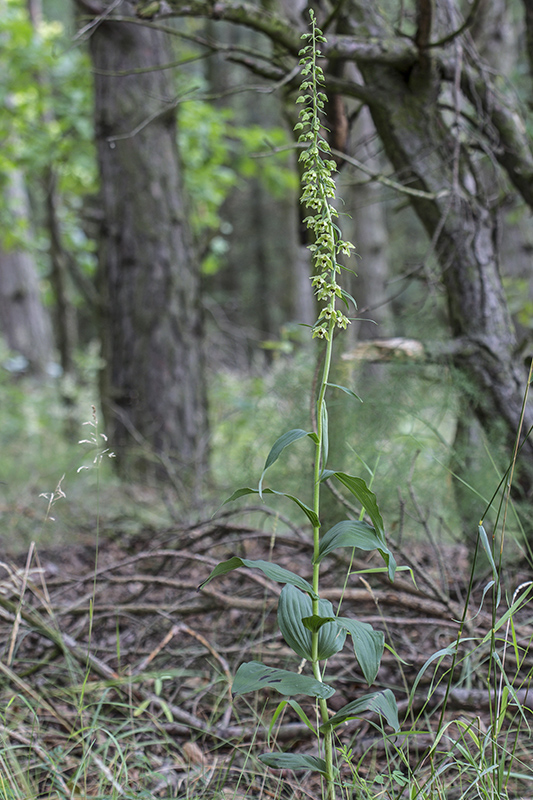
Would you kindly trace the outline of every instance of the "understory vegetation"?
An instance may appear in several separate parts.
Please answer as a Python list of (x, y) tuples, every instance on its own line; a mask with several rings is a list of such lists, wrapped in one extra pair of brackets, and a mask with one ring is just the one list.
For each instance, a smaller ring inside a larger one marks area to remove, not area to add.
[[(277, 669), (294, 669), (294, 658), (276, 629), (276, 587), (256, 573), (233, 572), (197, 593), (197, 587), (220, 560), (231, 558), (275, 560), (286, 569), (308, 576), (308, 532), (290, 506), (275, 508), (245, 499), (217, 508), (216, 500), (261, 471), (269, 446), (264, 427), (282, 432), (287, 416), (294, 390), (307, 381), (311, 370), (297, 360), (278, 363), (259, 378), (219, 376), (213, 385), (212, 402), (221, 418), (213, 444), (213, 485), (197, 509), (184, 516), (178, 503), (142, 486), (121, 487), (99, 451), (77, 441), (89, 438), (91, 413), (81, 401), (67, 439), (60, 400), (53, 385), (32, 393), (32, 411), (19, 402), (24, 383), (3, 380), (2, 402), (10, 423), (2, 448), (4, 464), (18, 464), (2, 473), (3, 551), (0, 602), (2, 622), (0, 796), (7, 799), (49, 797), (319, 798), (321, 791), (317, 773), (268, 770), (256, 757), (271, 747), (316, 756), (314, 737), (295, 709), (286, 707), (268, 734), (277, 702), (274, 692), (231, 698), (232, 680), (240, 663), (258, 660)], [(366, 451), (352, 456), (380, 499), (390, 546), (402, 566), (393, 585), (383, 572), (361, 579), (355, 573), (379, 566), (379, 560), (339, 551), (323, 574), (322, 597), (336, 605), (343, 596), (343, 612), (384, 631), (386, 644), (375, 688), (392, 690), (397, 700), (401, 733), (396, 736), (373, 715), (343, 724), (336, 741), (345, 762), (338, 777), (340, 797), (495, 797), (525, 798), (531, 782), (530, 703), (527, 695), (533, 664), (529, 650), (533, 627), (528, 610), (530, 566), (512, 510), (499, 564), (500, 525), (496, 530), (494, 567), (479, 543), (477, 559), (455, 514), (450, 517), (453, 489), (446, 457), (449, 445), (438, 435), (410, 442), (399, 413), (397, 438), (391, 435), (389, 447), (399, 460), (392, 471), (386, 451), (372, 464)], [(336, 677), (335, 710), (364, 692), (364, 681), (352, 654), (346, 648), (328, 661), (328, 671)], [(487, 458), (483, 497), (472, 491), (472, 525), (475, 529), (501, 473)], [(272, 485), (288, 484), (295, 471), (311, 474), (301, 457), (272, 466)], [(61, 475), (65, 498), (55, 491)]]

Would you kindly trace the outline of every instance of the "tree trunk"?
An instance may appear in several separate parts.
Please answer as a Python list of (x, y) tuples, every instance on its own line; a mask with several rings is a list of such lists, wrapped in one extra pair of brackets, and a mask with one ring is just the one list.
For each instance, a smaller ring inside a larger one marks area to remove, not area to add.
[[(19, 353), (27, 360), (30, 370), (37, 375), (43, 375), (53, 359), (53, 345), (52, 330), (49, 316), (42, 303), (38, 276), (32, 254), (18, 243), (12, 246), (0, 248), (0, 328), (10, 349)], [(15, 219), (29, 226), (29, 212), (28, 201), (22, 175), (14, 171), (6, 185), (4, 196), (6, 204)]]
[[(67, 257), (62, 245), (60, 229), (57, 213), (56, 176), (52, 168), (48, 168), (44, 170), (43, 180), (45, 195), (45, 223), (49, 238), (50, 272), (49, 280), (52, 287), (55, 299), (55, 329), (57, 345), (63, 375), (68, 377), (73, 371), (73, 353), (77, 340), (77, 329), (74, 308), (68, 297), (67, 284)], [(65, 394), (64, 401), (68, 401)]]
[[(170, 69), (159, 68), (175, 60), (168, 35), (148, 27), (113, 21), (112, 15), (94, 27), (89, 43), (95, 74), (95, 123), (101, 186), (101, 200), (104, 217), (99, 245), (99, 282), (103, 303), (101, 323), (103, 366), (101, 377), (101, 395), (106, 428), (122, 474), (141, 478), (152, 477), (176, 479), (205, 468), (207, 457), (207, 421), (202, 344), (202, 318), (199, 300), (199, 277), (183, 195), (176, 139), (175, 87)], [(133, 13), (133, 5), (125, 2), (120, 11)]]
[[(327, 59), (355, 61), (363, 76), (363, 84), (326, 73), (327, 92), (354, 97), (368, 105), (387, 156), (428, 234), (442, 270), (442, 280), (447, 296), (454, 365), (461, 369), (475, 389), (468, 397), (481, 424), (491, 433), (495, 422), (503, 425), (509, 444), (515, 441), (527, 376), (516, 356), (516, 336), (507, 307), (498, 266), (496, 210), (501, 165), (514, 188), (533, 209), (533, 151), (521, 110), (510, 93), (503, 97), (491, 75), (477, 55), (461, 21), (458, 5), (449, 0), (418, 0), (415, 37), (407, 35), (405, 25), (414, 19), (401, 7), (400, 11), (366, 0), (345, 0), (327, 20), (342, 19), (343, 36), (326, 31), (328, 39), (320, 48)], [(164, 8), (179, 16), (206, 16), (247, 26), (263, 33), (274, 45), (274, 53), (285, 52), (294, 60), (301, 46), (298, 29), (250, 4), (221, 0), (214, 5), (208, 0), (188, 4), (169, 0)], [(290, 80), (290, 74), (279, 67), (279, 55), (265, 67), (248, 55), (247, 64), (276, 81)], [(488, 192), (481, 162), (489, 160), (495, 171)], [(533, 465), (533, 439), (523, 445), (522, 454)], [(533, 423), (532, 410), (526, 409), (524, 431)], [(529, 28), (532, 0), (523, 0)]]
[[(391, 333), (392, 319), (391, 305), (387, 300), (387, 282), (390, 276), (388, 254), (388, 233), (384, 205), (379, 202), (380, 188), (377, 184), (365, 180), (351, 188), (346, 203), (353, 221), (351, 233), (348, 223), (343, 220), (346, 239), (354, 242), (361, 265), (357, 259), (352, 267), (358, 274), (351, 282), (350, 291), (358, 303), (358, 311), (356, 315), (363, 321), (353, 323), (348, 330), (348, 346), (352, 345), (358, 340), (384, 338)], [(379, 174), (381, 167), (379, 160), (372, 151), (375, 135), (375, 129), (367, 109), (363, 107), (360, 111), (354, 131), (354, 137), (360, 144), (355, 150), (354, 157)]]
[(524, 15), (526, 31), (526, 47), (529, 66), (530, 76), (533, 77), (533, 0), (522, 0), (524, 8)]
[[(440, 87), (440, 80), (430, 63), (421, 62), (408, 73), (386, 64), (360, 64), (366, 86), (372, 89), (370, 111), (388, 157), (403, 181), (411, 187), (426, 192), (429, 196), (411, 196), (412, 205), (429, 235), (442, 268), (442, 280), (446, 291), (450, 327), (455, 340), (453, 359), (455, 366), (463, 371), (474, 388), (470, 400), (477, 417), (489, 433), (497, 422), (505, 425), (509, 443), (513, 443), (517, 432), (527, 376), (516, 358), (517, 341), (504, 294), (498, 263), (496, 218), (485, 195), (483, 182), (469, 153), (460, 145), (443, 119), (436, 102)], [(356, 30), (355, 18), (374, 28), (381, 23), (370, 3), (353, 4), (354, 13), (353, 34)], [(529, 461), (533, 465), (533, 442), (529, 441), (523, 447)], [(526, 413), (526, 431), (533, 422), (533, 415), (529, 409)]]

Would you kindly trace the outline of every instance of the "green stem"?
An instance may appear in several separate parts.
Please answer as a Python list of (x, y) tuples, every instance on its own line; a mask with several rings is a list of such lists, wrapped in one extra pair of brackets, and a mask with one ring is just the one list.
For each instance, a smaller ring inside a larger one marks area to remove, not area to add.
[[(320, 499), (321, 475), (326, 466), (327, 454), (324, 448), (325, 435), (324, 422), (327, 418), (325, 411), (325, 400), (332, 360), (333, 336), (337, 324), (343, 325), (335, 309), (338, 292), (336, 277), (339, 269), (336, 258), (342, 246), (346, 248), (347, 244), (340, 241), (333, 217), (335, 212), (329, 202), (334, 194), (330, 162), (323, 162), (321, 152), (327, 152), (326, 143), (320, 138), (320, 113), (324, 106), (324, 95), (320, 92), (324, 77), (316, 62), (319, 55), (317, 43), (325, 40), (317, 29), (314, 14), (311, 10), (312, 34), (312, 52), (309, 58), (310, 65), (304, 74), (309, 74), (312, 87), (310, 98), (311, 116), (304, 111), (302, 118), (309, 127), (312, 134), (305, 140), (310, 141), (306, 163), (308, 186), (301, 199), (316, 212), (313, 224), (307, 223), (315, 233), (315, 264), (319, 266), (316, 286), (319, 299), (324, 299), (329, 295), (326, 308), (319, 318), (320, 327), (315, 334), (326, 338), (326, 347), (323, 370), (316, 403), (316, 439), (314, 465), (313, 509), (318, 521), (320, 517)], [(335, 800), (335, 791), (332, 730), (327, 726), (322, 738), (324, 758), (326, 763), (326, 800)], [(318, 562), (320, 542), (320, 522), (313, 529), (313, 570), (312, 585), (316, 598), (312, 602), (313, 615), (319, 615), (319, 588), (320, 566)], [(319, 632), (313, 631), (311, 639), (312, 644), (311, 655), (313, 674), (317, 680), (323, 681), (320, 665), (318, 648)], [(319, 699), (318, 705), (322, 725), (330, 721), (326, 699)]]
[[(318, 440), (315, 447), (313, 509), (319, 519), (320, 505), (320, 481), (321, 471), (326, 465), (322, 463), (323, 439), (323, 409), (330, 370), (332, 357), (332, 352), (334, 321), (330, 321), (329, 330), (329, 336), (326, 343), (326, 348), (323, 372), (318, 394), (316, 410), (317, 418), (317, 436)], [(315, 526), (313, 530), (314, 557), (313, 572), (313, 590), (318, 594), (319, 582), (319, 565), (316, 561), (319, 553), (320, 531), (320, 526)]]
[[(326, 465), (322, 464), (323, 444), (323, 408), (331, 364), (332, 356), (333, 335), (335, 326), (334, 319), (330, 319), (323, 371), (317, 401), (317, 436), (318, 440), (315, 447), (313, 509), (319, 519), (320, 505), (320, 481), (321, 471)], [(327, 766), (326, 781), (326, 800), (335, 800), (335, 790), (333, 768), (333, 747), (332, 732), (329, 728), (323, 736), (324, 750), (324, 758)], [(320, 536), (320, 526), (314, 526), (313, 533), (314, 556), (313, 561), (313, 590), (317, 595), (319, 590), (319, 581), (320, 565), (317, 560), (319, 552)], [(318, 658), (318, 632), (312, 632), (312, 665), (314, 676), (319, 681), (323, 681)], [(319, 699), (320, 716), (323, 724), (329, 721), (328, 707), (325, 699)], [(319, 607), (318, 600), (313, 600), (313, 615), (319, 615)], [(332, 297), (331, 304), (335, 302)]]

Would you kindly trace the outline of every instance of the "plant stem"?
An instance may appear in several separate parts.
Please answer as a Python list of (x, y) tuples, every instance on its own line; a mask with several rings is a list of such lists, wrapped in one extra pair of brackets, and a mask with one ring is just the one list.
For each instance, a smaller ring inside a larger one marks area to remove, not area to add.
[[(320, 475), (326, 464), (322, 464), (324, 431), (323, 426), (323, 412), (332, 356), (333, 336), (335, 324), (334, 318), (330, 319), (323, 370), (317, 401), (317, 434), (318, 440), (315, 447), (314, 477), (313, 509), (319, 519), (320, 505)], [(331, 729), (327, 729), (323, 736), (324, 744), (324, 758), (327, 766), (326, 781), (326, 800), (335, 800), (335, 788), (333, 770), (333, 746)], [(313, 590), (318, 595), (320, 566), (318, 561), (320, 538), (320, 526), (314, 526), (313, 531)], [(318, 658), (318, 632), (312, 632), (312, 666), (314, 675), (317, 680), (323, 681)], [(328, 722), (329, 718), (327, 702), (325, 699), (319, 699), (320, 716), (323, 724)], [(313, 600), (313, 614), (318, 616), (319, 610), (318, 600)], [(335, 304), (334, 297), (330, 303)]]
[[(339, 253), (349, 254), (354, 246), (341, 240), (339, 230), (333, 219), (338, 215), (333, 203), (336, 189), (332, 173), (335, 169), (335, 163), (322, 154), (331, 153), (329, 145), (321, 134), (320, 116), (324, 111), (326, 96), (321, 90), (324, 85), (324, 74), (316, 62), (321, 55), (317, 45), (325, 40), (317, 26), (314, 12), (310, 10), (312, 32), (303, 37), (309, 44), (301, 51), (303, 70), (302, 96), (296, 101), (305, 104), (295, 129), (303, 131), (298, 140), (307, 144), (299, 159), (306, 166), (302, 178), (304, 188), (301, 197), (302, 203), (311, 210), (305, 221), (315, 237), (311, 246), (316, 273), (312, 281), (318, 299), (326, 302), (312, 331), (314, 336), (327, 340), (323, 369), (316, 402), (316, 436), (314, 462), (313, 509), (317, 523), (313, 528), (313, 570), (312, 585), (315, 596), (312, 601), (313, 616), (320, 616), (319, 589), (320, 566), (319, 562), (320, 546), (320, 493), (321, 479), (326, 466), (328, 441), (326, 395), (332, 359), (333, 338), (336, 327), (345, 328), (349, 321), (336, 307), (336, 299), (346, 297), (337, 283), (337, 273), (341, 271), (336, 259)], [(319, 699), (318, 704), (321, 722), (325, 727), (323, 736), (326, 788), (325, 800), (335, 800), (332, 728), (328, 725), (329, 717), (326, 699)], [(319, 630), (313, 630), (311, 638), (311, 658), (315, 680), (323, 681), (319, 658)]]

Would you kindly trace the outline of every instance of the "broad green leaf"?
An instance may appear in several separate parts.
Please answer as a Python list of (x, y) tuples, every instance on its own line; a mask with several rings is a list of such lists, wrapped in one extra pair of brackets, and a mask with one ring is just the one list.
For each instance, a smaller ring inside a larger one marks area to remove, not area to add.
[(308, 617), (302, 618), (302, 622), (305, 628), (313, 633), (314, 632), (318, 632), (322, 626), (330, 622), (336, 622), (336, 618), (332, 616), (328, 617), (322, 617), (317, 615), (313, 615)]
[(396, 562), (383, 536), (378, 533), (375, 528), (363, 521), (351, 520), (346, 520), (338, 523), (321, 537), (319, 547), (319, 552), (316, 563), (320, 563), (322, 559), (338, 547), (355, 547), (364, 551), (378, 550), (386, 563), (390, 579), (393, 580), (396, 568)]
[(259, 756), (258, 759), (268, 766), (275, 769), (310, 770), (325, 775), (327, 774), (327, 766), (325, 760), (315, 756), (293, 753), (267, 753)]
[[(294, 584), (284, 586), (278, 602), (278, 625), (285, 640), (298, 656), (312, 661), (312, 635), (303, 622), (303, 618), (309, 618), (313, 616), (312, 602), (309, 596), (298, 590)], [(346, 634), (345, 630), (340, 628), (336, 622), (328, 622), (320, 628), (318, 635), (318, 659), (324, 660), (341, 650), (344, 645)], [(320, 599), (319, 604), (319, 611), (320, 617), (335, 618), (331, 601)]]
[(394, 730), (398, 732), (400, 728), (399, 724), (397, 702), (390, 688), (383, 691), (373, 692), (357, 700), (351, 702), (338, 711), (328, 722), (320, 727), (320, 731), (323, 732), (329, 728), (334, 728), (348, 720), (361, 717), (364, 712), (370, 711), (379, 714)]
[(321, 536), (319, 547), (319, 553), (315, 563), (319, 563), (329, 554), (338, 547), (354, 547), (362, 550), (369, 551), (376, 549), (383, 549), (387, 547), (385, 541), (377, 533), (374, 527), (363, 521), (355, 520), (346, 520), (338, 523)]
[(224, 501), (223, 505), (234, 501), (244, 496), (251, 494), (258, 494), (258, 490), (247, 487), (244, 487), (237, 490), (228, 498)]
[(309, 432), (302, 429), (293, 429), (279, 437), (272, 447), (265, 463), (264, 470), (265, 471), (277, 460), (283, 449), (298, 440), (309, 435)]
[(259, 493), (261, 496), (262, 490), (262, 484), (264, 476), (268, 468), (276, 461), (283, 450), (292, 443), (304, 437), (312, 435), (310, 433), (302, 429), (292, 429), (278, 438), (272, 447), (267, 457), (259, 483)]
[(322, 480), (329, 477), (335, 477), (357, 498), (366, 511), (376, 529), (377, 533), (385, 539), (384, 526), (383, 520), (379, 511), (375, 494), (370, 490), (363, 479), (352, 476), (342, 472), (328, 471), (322, 476)]
[(296, 574), (276, 564), (262, 560), (254, 560), (244, 559), (235, 556), (230, 559), (220, 563), (214, 568), (208, 578), (198, 586), (198, 591), (215, 578), (241, 567), (245, 567), (251, 569), (258, 569), (264, 573), (267, 577), (279, 583), (291, 584), (300, 588), (304, 592), (310, 593), (313, 597), (317, 597), (313, 590), (312, 586), (307, 581)]
[[(299, 506), (302, 511), (306, 514), (313, 527), (320, 527), (320, 522), (315, 512), (296, 497), (292, 495), (270, 489), (262, 489), (261, 496), (264, 494), (272, 494), (285, 497), (291, 500)], [(247, 495), (252, 494), (260, 494), (259, 489), (253, 489), (248, 487), (244, 487), (234, 492), (228, 499), (224, 501), (224, 504), (228, 503)]]
[(332, 383), (327, 383), (327, 386), (332, 388), (336, 388), (342, 391), (348, 395), (360, 401), (361, 402), (363, 402), (361, 398), (352, 390), (344, 386)]
[(302, 675), (286, 670), (269, 667), (259, 662), (251, 662), (242, 663), (234, 678), (232, 689), (233, 697), (264, 688), (271, 688), (286, 696), (303, 695), (326, 699), (332, 696), (336, 692), (334, 688), (309, 676)]
[(336, 622), (351, 635), (355, 654), (367, 682), (370, 686), (374, 681), (378, 671), (383, 653), (384, 645), (384, 634), (380, 631), (375, 631), (370, 624), (343, 617), (339, 617)]
[(285, 493), (279, 492), (272, 490), (262, 490), (270, 493), (280, 495), (286, 497), (291, 500), (299, 506), (301, 510), (305, 513), (314, 528), (320, 527), (320, 522), (318, 517), (315, 512), (301, 501), (295, 496)]

